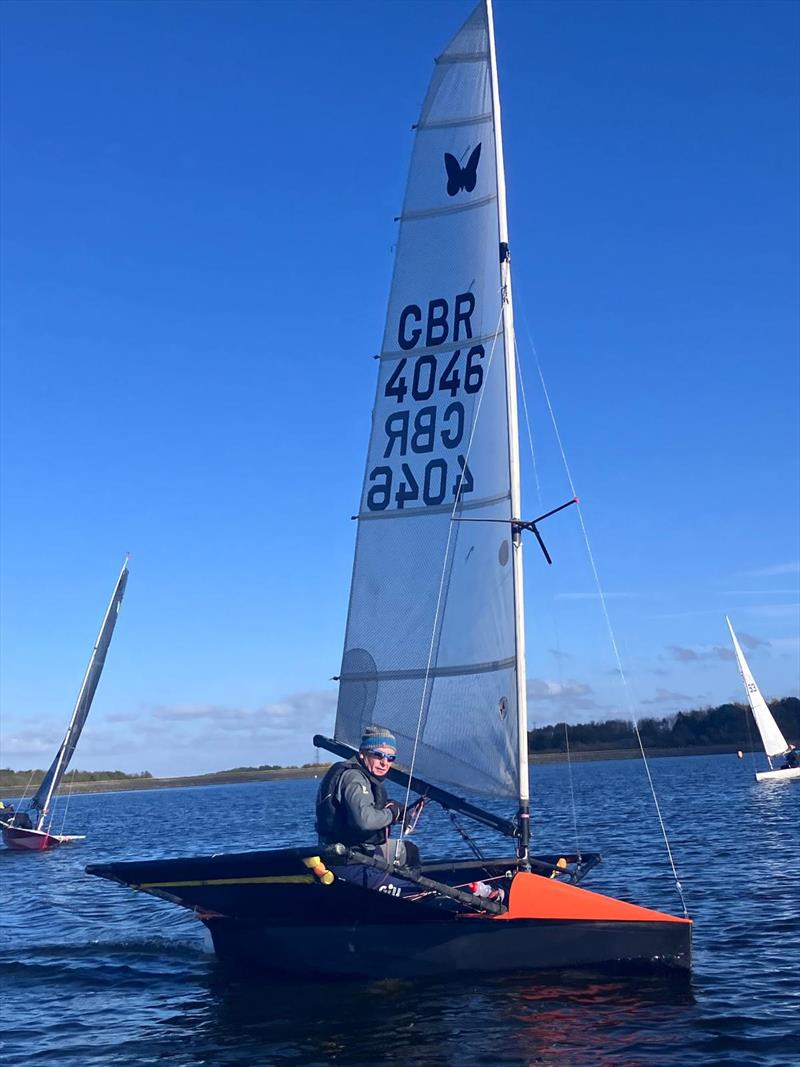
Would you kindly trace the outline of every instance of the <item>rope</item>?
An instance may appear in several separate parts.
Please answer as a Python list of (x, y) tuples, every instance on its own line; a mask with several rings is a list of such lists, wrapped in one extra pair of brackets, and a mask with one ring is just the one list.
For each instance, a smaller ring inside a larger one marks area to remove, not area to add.
[[(63, 835), (64, 833), (69, 805), (73, 792), (75, 781), (75, 773), (74, 769), (70, 776), (69, 772), (64, 776), (65, 780), (69, 778), (68, 787), (65, 796), (65, 801), (60, 834)], [(55, 815), (55, 809), (51, 821), (51, 826)]]
[(456, 830), (466, 843), (478, 860), (484, 860), (485, 858), (479, 847), (460, 824), (456, 818), (454, 813), (450, 809), (446, 809), (451, 820)]
[(591, 547), (587, 529), (552, 404), (535, 347), (525, 319), (525, 328), (534, 358), (542, 389), (567, 478), (572, 494), (576, 499), (577, 512), (586, 550), (606, 625), (620, 680), (642, 759), (671, 869), (684, 914), (688, 918), (688, 913), (682, 887), (677, 870), (638, 726), (631, 690), (624, 670), (599, 573)]
[[(544, 509), (533, 442), (531, 423), (525, 390), (521, 359), (515, 336), (515, 356), (518, 378), (523, 404), (524, 416), (533, 468), (539, 507), (540, 511)], [(576, 854), (580, 856), (577, 810), (575, 799), (571, 753), (569, 744), (568, 725), (565, 720), (564, 726), (568, 771), (568, 778), (570, 794), (571, 811), (576, 848)], [(551, 619), (553, 627), (557, 657), (557, 669), (559, 677), (559, 683), (563, 685), (563, 672), (562, 668), (560, 638), (557, 617), (551, 606)]]
[(26, 801), (28, 789), (31, 787), (32, 779), (37, 770), (32, 769), (27, 782), (20, 798), (20, 806)]
[[(456, 495), (451, 513), (434, 617), (416, 730), (410, 765), (404, 807), (409, 808), (411, 785), (411, 779), (413, 775), (428, 691), (430, 673), (433, 662), (440, 616), (453, 532), (456, 527), (454, 518), (461, 501), (460, 490)], [(464, 460), (464, 471), (468, 470), (469, 459), (482, 404), (486, 389), (482, 388), (479, 394)], [(502, 301), (501, 308), (486, 369), (486, 380), (490, 374), (503, 314)], [(400, 840), (405, 836), (401, 825)]]
[(529, 415), (519, 352), (515, 336), (514, 340), (515, 346), (515, 358), (518, 378), (523, 404), (524, 415), (527, 432), (539, 507), (540, 512), (543, 508), (542, 497), (537, 465), (533, 442), (531, 422)]

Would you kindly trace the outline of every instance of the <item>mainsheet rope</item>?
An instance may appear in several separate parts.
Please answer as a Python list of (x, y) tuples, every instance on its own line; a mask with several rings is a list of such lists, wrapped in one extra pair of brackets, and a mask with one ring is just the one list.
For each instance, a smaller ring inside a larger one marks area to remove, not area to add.
[(631, 689), (622, 662), (604, 591), (592, 550), (585, 522), (556, 418), (535, 346), (523, 311), (523, 320), (556, 439), (571, 492), (576, 502), (577, 512), (586, 550), (606, 625), (619, 676), (645, 770), (672, 873), (684, 913), (688, 918), (688, 911), (664, 821), (662, 815), (640, 733)]
[[(411, 791), (411, 778), (413, 774), (428, 691), (429, 681), (433, 660), (445, 583), (455, 522), (455, 515), (461, 501), (460, 490), (456, 495), (451, 513), (441, 573), (427, 661), (411, 760), (404, 804), (404, 808), (408, 811)], [(481, 389), (473, 418), (464, 461), (464, 471), (468, 470), (469, 458), (486, 389)], [(486, 380), (490, 374), (503, 315), (503, 301), (494, 334), (486, 372)], [(401, 823), (400, 841), (405, 836), (404, 823)]]

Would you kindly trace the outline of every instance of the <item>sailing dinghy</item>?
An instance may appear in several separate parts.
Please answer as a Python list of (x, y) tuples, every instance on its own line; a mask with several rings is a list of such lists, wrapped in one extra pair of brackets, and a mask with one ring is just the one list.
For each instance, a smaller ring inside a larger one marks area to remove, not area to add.
[(66, 843), (84, 839), (85, 835), (68, 835), (52, 832), (52, 804), (69, 765), (87, 718), (103, 669), (128, 579), (127, 556), (116, 583), (88, 664), (64, 739), (38, 789), (26, 809), (19, 810), (9, 819), (0, 819), (4, 844), (13, 850), (43, 851)]
[[(692, 922), (588, 891), (577, 884), (600, 859), (596, 854), (530, 855), (522, 552), (523, 530), (539, 535), (538, 520), (521, 521), (513, 317), (499, 101), (491, 0), (482, 0), (438, 60), (416, 128), (410, 173), (402, 212), (361, 504), (334, 739), (314, 737), (314, 744), (348, 758), (356, 752), (366, 724), (385, 723), (397, 738), (398, 759), (388, 778), (416, 794), (501, 834), (507, 842), (491, 856), (472, 842), (474, 857), (430, 860), (412, 868), (338, 845), (89, 866), (86, 871), (189, 908), (208, 928), (219, 957), (264, 971), (379, 977), (623, 964), (690, 967)], [(516, 818), (504, 818), (461, 798), (476, 793), (517, 805)]]
[[(755, 775), (756, 781), (788, 779), (800, 779), (800, 764), (795, 748), (788, 744), (760, 691), (750, 670), (730, 620), (726, 615), (726, 621), (730, 632), (738, 665), (748, 700), (765, 752), (770, 769), (766, 771), (757, 771)], [(781, 766), (774, 766), (773, 760), (780, 761)], [(791, 761), (797, 761), (795, 766), (790, 765)]]

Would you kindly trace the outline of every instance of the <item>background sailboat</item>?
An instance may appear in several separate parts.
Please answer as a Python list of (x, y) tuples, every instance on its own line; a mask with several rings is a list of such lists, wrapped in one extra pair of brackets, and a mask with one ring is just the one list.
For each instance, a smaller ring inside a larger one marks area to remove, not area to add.
[(67, 835), (50, 832), (53, 800), (68, 768), (90, 710), (103, 669), (128, 579), (127, 556), (117, 580), (87, 667), (65, 736), (48, 770), (27, 808), (17, 811), (11, 819), (0, 819), (4, 843), (11, 849), (39, 851), (80, 839), (86, 835)]
[[(800, 766), (785, 766), (787, 754), (791, 758), (792, 749), (786, 741), (758, 687), (747, 663), (729, 618), (725, 617), (731, 636), (738, 665), (747, 697), (770, 767), (769, 771), (756, 772), (755, 776), (757, 781), (766, 780), (800, 778)], [(777, 768), (773, 763), (773, 759), (779, 762)]]
[[(314, 744), (351, 756), (368, 722), (386, 723), (396, 736), (399, 766), (389, 771), (389, 778), (500, 833), (507, 839), (494, 857), (475, 845), (473, 858), (447, 857), (410, 869), (343, 845), (96, 865), (87, 871), (188, 907), (207, 924), (219, 955), (261, 969), (310, 973), (389, 976), (627, 963), (691, 966), (691, 922), (586, 891), (575, 884), (600, 859), (596, 855), (530, 856), (525, 661), (521, 548), (523, 530), (536, 527), (521, 521), (512, 300), (499, 98), (491, 1), (477, 5), (438, 60), (419, 118), (399, 231), (361, 503), (334, 740), (315, 737)], [(516, 819), (501, 818), (445, 790), (443, 786), (496, 797), (516, 806)], [(493, 901), (469, 888), (487, 878), (503, 893)]]

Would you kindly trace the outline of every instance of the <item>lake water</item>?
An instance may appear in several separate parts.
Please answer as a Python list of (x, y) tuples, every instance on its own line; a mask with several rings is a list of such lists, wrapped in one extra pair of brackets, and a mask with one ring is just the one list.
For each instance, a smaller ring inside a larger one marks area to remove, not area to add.
[[(704, 1064), (770, 1065), (798, 1061), (800, 1010), (800, 865), (798, 845), (800, 782), (755, 783), (752, 760), (719, 756), (654, 759), (649, 763), (689, 911), (694, 921), (695, 967), (690, 981), (557, 973), (486, 978), (458, 977), (434, 981), (311, 984), (243, 981), (217, 964), (202, 925), (181, 909), (82, 873), (86, 864), (114, 859), (153, 858), (311, 843), (315, 780), (72, 797), (64, 831), (88, 834), (88, 841), (37, 855), (0, 850), (3, 901), (0, 983), (3, 995), (1, 1060), (4, 1065), (281, 1065), (402, 1063), (411, 1065), (520, 1064), (587, 1065)], [(536, 850), (573, 850), (600, 850), (605, 858), (584, 885), (679, 914), (680, 904), (642, 763), (634, 760), (573, 764), (555, 765), (535, 769), (533, 780)], [(430, 806), (415, 835), (426, 856), (465, 853), (445, 814)]]

